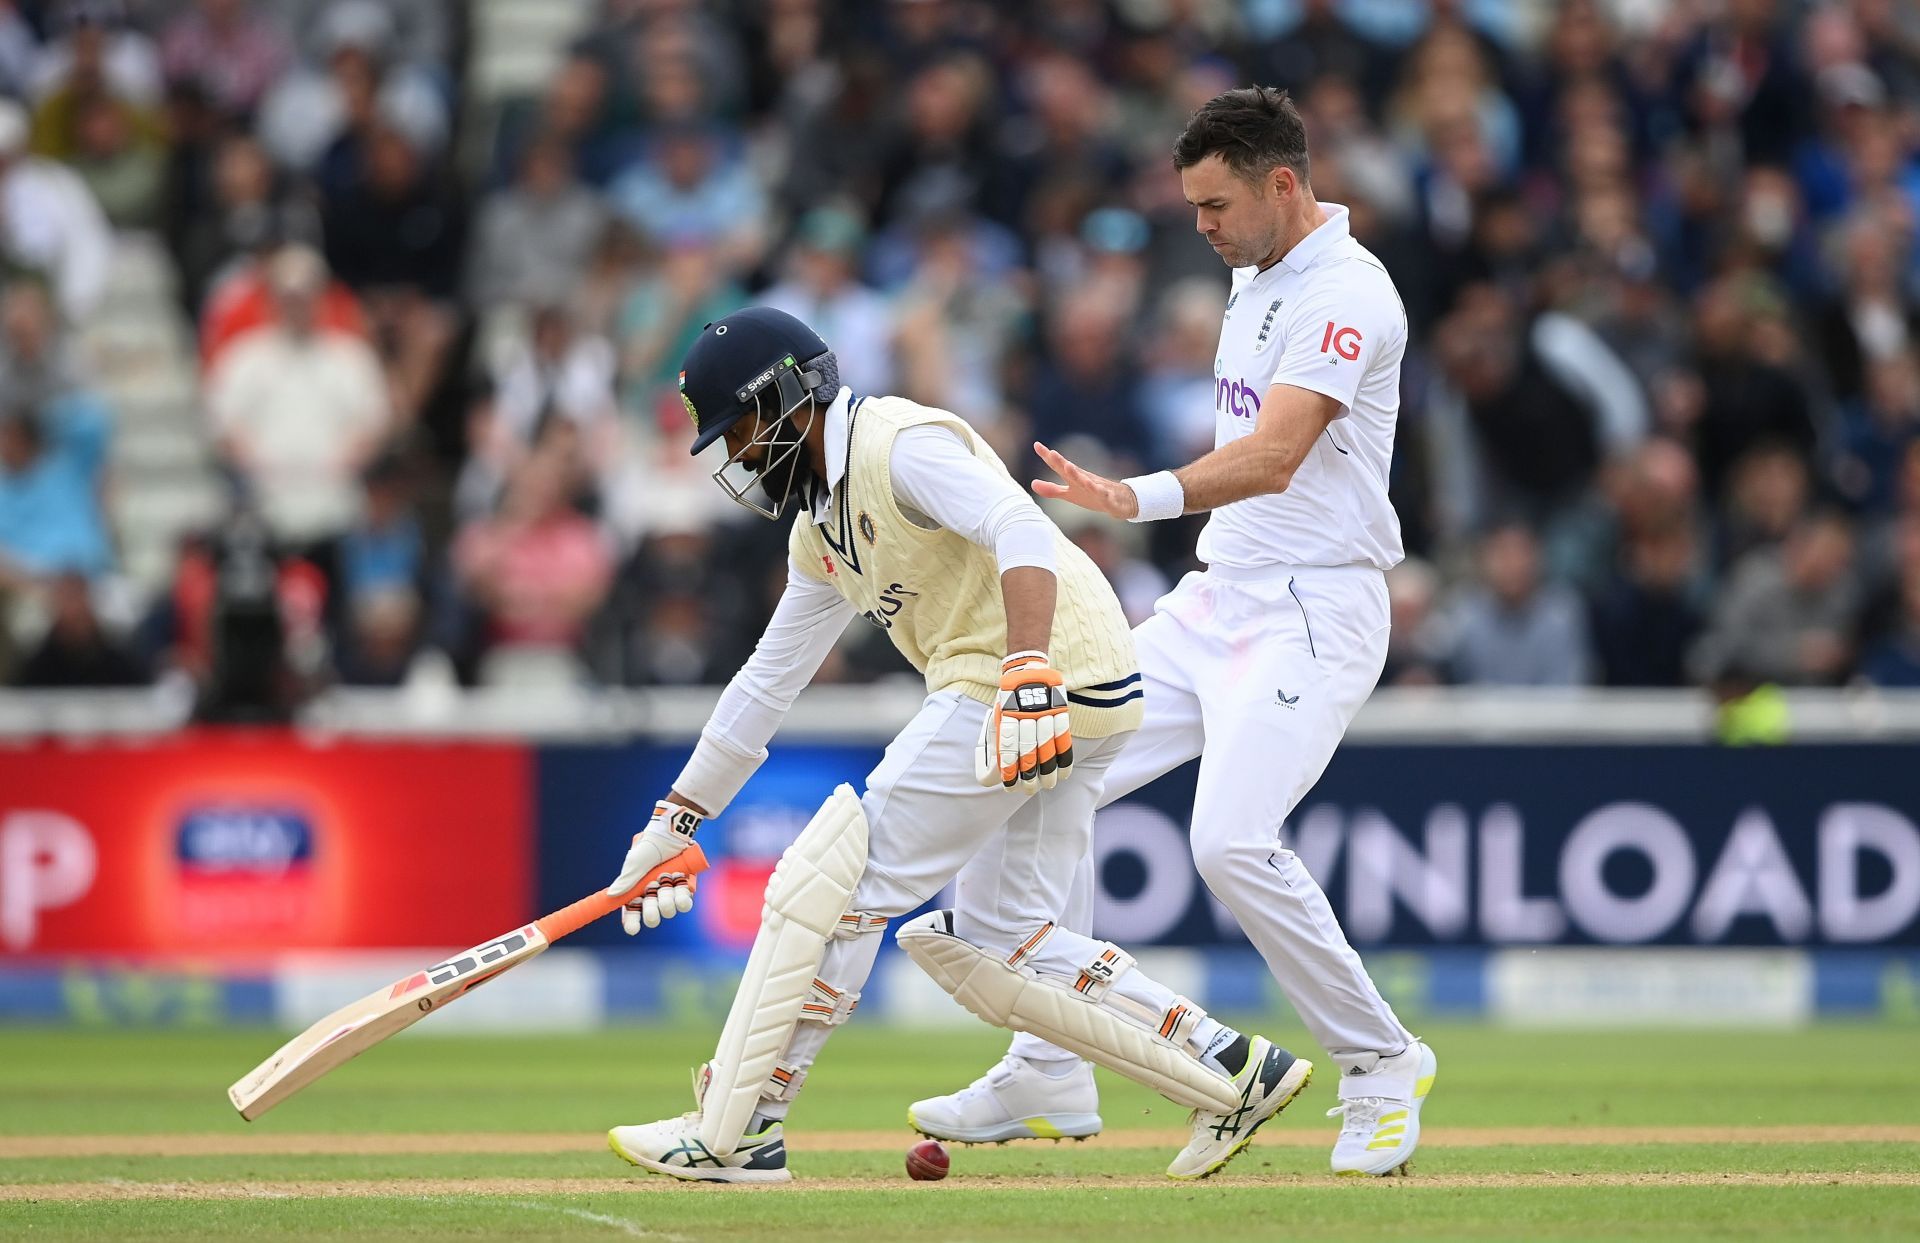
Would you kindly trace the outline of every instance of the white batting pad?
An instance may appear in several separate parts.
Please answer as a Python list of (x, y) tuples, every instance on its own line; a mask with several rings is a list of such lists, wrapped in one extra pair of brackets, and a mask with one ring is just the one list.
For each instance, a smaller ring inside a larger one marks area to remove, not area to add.
[(847, 784), (839, 785), (780, 859), (768, 883), (761, 925), (709, 1070), (702, 1099), (701, 1141), (717, 1156), (733, 1153), (812, 993), (828, 940), (835, 936), (868, 860), (868, 826), (859, 801)]
[(1185, 1036), (1190, 1033), (1200, 1012), (1179, 1007), (1164, 1022), (1174, 1038), (1163, 1037), (1113, 1004), (1110, 996), (1097, 1001), (1075, 990), (1075, 980), (1034, 973), (953, 934), (950, 911), (935, 911), (901, 926), (895, 940), (915, 962), (970, 1012), (996, 1026), (1032, 1033), (1150, 1087), (1182, 1106), (1229, 1113), (1240, 1106), (1240, 1094), (1227, 1077), (1201, 1063), (1186, 1046)]

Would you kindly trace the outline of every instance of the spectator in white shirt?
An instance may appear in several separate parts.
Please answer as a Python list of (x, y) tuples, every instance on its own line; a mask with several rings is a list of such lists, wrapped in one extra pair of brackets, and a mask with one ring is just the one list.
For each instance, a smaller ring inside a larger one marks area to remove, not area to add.
[(62, 313), (70, 320), (81, 320), (97, 304), (105, 285), (111, 253), (111, 234), (105, 217), (80, 178), (62, 165), (27, 155), (28, 116), (17, 102), (0, 98), (0, 261), (41, 273), (53, 287)]
[(456, 511), (461, 518), (478, 518), (494, 512), (511, 475), (545, 437), (548, 423), (565, 424), (574, 433), (566, 440), (572, 451), (561, 455), (570, 466), (570, 482), (596, 493), (619, 476), (625, 464), (615, 391), (618, 358), (612, 344), (597, 334), (583, 333), (566, 309), (550, 305), (536, 308), (524, 339), (507, 346), (493, 365), (493, 400), (479, 404), (468, 424), (470, 455), (456, 484)]
[(328, 277), (323, 261), (308, 247), (286, 247), (268, 263), (268, 280), (278, 322), (247, 332), (224, 352), (209, 381), (208, 408), (223, 454), (239, 476), (275, 537), (289, 546), (309, 545), (341, 534), (357, 514), (361, 500), (360, 473), (384, 443), (391, 426), (391, 406), (378, 358), (364, 339), (318, 326), (318, 302)]
[(344, 131), (374, 114), (400, 130), (424, 153), (438, 153), (451, 130), (447, 104), (428, 69), (403, 57), (394, 11), (374, 0), (343, 0), (323, 8), (313, 38), (323, 54), (315, 62), (301, 64), (279, 78), (262, 99), (256, 121), (257, 134), (280, 167), (313, 172)]

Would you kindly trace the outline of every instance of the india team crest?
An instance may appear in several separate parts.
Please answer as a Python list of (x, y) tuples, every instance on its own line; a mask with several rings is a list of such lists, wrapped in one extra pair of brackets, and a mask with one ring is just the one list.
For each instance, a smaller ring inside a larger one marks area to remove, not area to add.
[(877, 526), (869, 513), (863, 511), (858, 514), (857, 523), (858, 530), (861, 536), (871, 547), (877, 543)]
[(698, 412), (693, 402), (686, 392), (686, 372), (682, 369), (678, 374), (679, 396), (697, 432), (699, 425), (699, 417)]

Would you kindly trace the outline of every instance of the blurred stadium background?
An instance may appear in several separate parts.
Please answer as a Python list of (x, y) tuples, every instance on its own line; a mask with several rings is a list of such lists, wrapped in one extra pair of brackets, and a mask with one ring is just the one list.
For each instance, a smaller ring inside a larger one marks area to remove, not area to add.
[[(1497, 1023), (1799, 1025), (1820, 1016), (1920, 1020), (1920, 473), (1920, 14), (1899, 0), (1343, 0), (865, 0), (64, 0), (0, 5), (0, 699), (0, 1020), (106, 1026), (302, 1024), (367, 988), (602, 885), (772, 607), (785, 537), (727, 502), (694, 460), (672, 377), (700, 325), (755, 300), (807, 317), (836, 348), (849, 383), (954, 409), (985, 431), (1024, 478), (1034, 435), (1124, 473), (1177, 465), (1212, 443), (1213, 351), (1228, 275), (1193, 235), (1167, 149), (1191, 107), (1248, 80), (1292, 88), (1309, 120), (1316, 187), (1391, 268), (1413, 320), (1393, 489), (1412, 557), (1392, 575), (1395, 639), (1385, 684), (1290, 831), (1395, 1000), (1418, 1016)], [(717, 861), (696, 913), (631, 947), (608, 921), (428, 1027), (580, 1029), (638, 1016), (694, 1021), (724, 1004), (773, 860), (834, 782), (863, 774), (920, 695), (878, 630), (851, 633), (741, 802), (702, 839)], [(1185, 857), (1189, 773), (1102, 815), (1099, 921), (1202, 1003), (1243, 1013), (1281, 1006), (1261, 966)], [(1110, 526), (1062, 513), (1137, 618), (1191, 562), (1196, 523)], [(897, 1019), (969, 1021), (889, 952), (864, 1009)]]

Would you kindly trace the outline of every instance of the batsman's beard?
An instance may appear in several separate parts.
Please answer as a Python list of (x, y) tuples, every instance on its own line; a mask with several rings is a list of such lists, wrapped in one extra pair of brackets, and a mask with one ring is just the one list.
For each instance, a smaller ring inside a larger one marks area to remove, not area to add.
[[(811, 462), (805, 433), (822, 408), (810, 399), (802, 399), (809, 417), (804, 429), (795, 417), (801, 408), (797, 406), (770, 423), (763, 423), (753, 438), (712, 475), (732, 500), (770, 520), (780, 520), (795, 497), (809, 504), (822, 480)], [(746, 455), (758, 448), (758, 462), (748, 460)]]
[(804, 434), (796, 424), (793, 412), (789, 411), (777, 424), (767, 442), (768, 446), (758, 473), (760, 487), (778, 515), (784, 515), (789, 501), (797, 497), (804, 503), (810, 499), (820, 478), (813, 466), (804, 441)]

